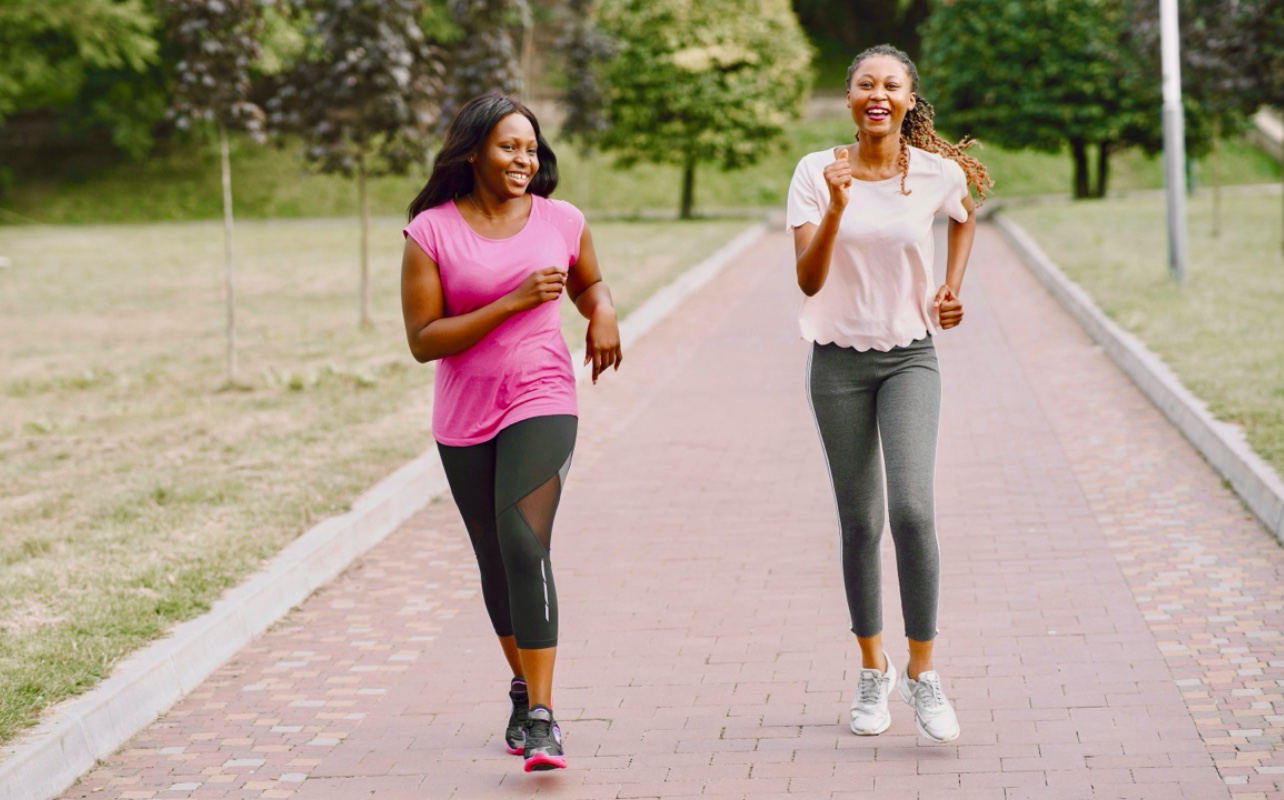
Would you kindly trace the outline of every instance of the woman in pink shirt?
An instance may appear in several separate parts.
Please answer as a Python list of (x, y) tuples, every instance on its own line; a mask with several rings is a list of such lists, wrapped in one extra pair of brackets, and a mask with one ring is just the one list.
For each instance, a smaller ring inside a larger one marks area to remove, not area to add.
[[(808, 392), (832, 481), (841, 531), (841, 560), (849, 609), (863, 664), (850, 712), (850, 730), (859, 735), (876, 735), (889, 728), (888, 694), (897, 674), (882, 644), (880, 541), (886, 512), (895, 544), (909, 661), (896, 686), (913, 709), (920, 734), (940, 743), (959, 736), (958, 721), (932, 662), (939, 588), (939, 556), (934, 513), (934, 472), (941, 386), (932, 335), (960, 324), (963, 314), (960, 292), (975, 227), (970, 185), (982, 196), (991, 183), (983, 164), (934, 133), (932, 107), (919, 94), (917, 70), (904, 52), (883, 44), (858, 55), (847, 74), (847, 101), (856, 130), (855, 144), (809, 154), (800, 161), (790, 186), (787, 223), (795, 235), (797, 282), (805, 296), (800, 316), (802, 335), (813, 343), (808, 366)], [(945, 283), (935, 286), (933, 220), (938, 213), (949, 216)]]
[(558, 182), (556, 160), (530, 110), (512, 98), (489, 93), (466, 103), (451, 123), (428, 182), (410, 206), (402, 268), (403, 315), (411, 351), (419, 362), (437, 361), (432, 428), (445, 471), (477, 558), (486, 608), (513, 675), (509, 690), (512, 708), (505, 736), (508, 752), (525, 756), (525, 771), (565, 768), (560, 729), (552, 717), (552, 679), (557, 640), (557, 601), (549, 554), (553, 521), (571, 459), (577, 429), (575, 375), (561, 330), (558, 299), (566, 292), (588, 323), (585, 363), (591, 362), (593, 382), (608, 368), (618, 368), (622, 358), (616, 316), (582, 213), (571, 204), (549, 199)]

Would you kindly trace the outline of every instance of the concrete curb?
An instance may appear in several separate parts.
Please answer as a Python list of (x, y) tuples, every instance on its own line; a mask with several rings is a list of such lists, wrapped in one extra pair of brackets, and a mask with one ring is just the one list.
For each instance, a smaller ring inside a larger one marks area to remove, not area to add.
[(1002, 213), (995, 213), (992, 218), (1030, 270), (1116, 363), (1230, 484), (1247, 506), (1277, 539), (1284, 543), (1284, 484), (1275, 470), (1248, 446), (1239, 427), (1214, 419), (1203, 402), (1190, 393), (1168, 366), (1137, 339), (1105, 316), (1084, 290), (1067, 278), (1019, 225)]
[[(111, 676), (88, 693), (55, 707), (40, 725), (0, 752), (0, 800), (45, 800), (61, 795), (83, 774), (182, 699), (251, 640), (340, 573), (448, 487), (434, 448), (428, 450), (361, 495), (350, 511), (319, 523), (278, 553), (241, 584), (224, 594), (206, 614), (176, 626), (170, 635), (123, 659)], [(766, 222), (753, 225), (656, 293), (620, 323), (622, 346), (629, 347), (764, 235)], [(583, 381), (592, 371), (587, 366), (577, 369), (577, 380)]]

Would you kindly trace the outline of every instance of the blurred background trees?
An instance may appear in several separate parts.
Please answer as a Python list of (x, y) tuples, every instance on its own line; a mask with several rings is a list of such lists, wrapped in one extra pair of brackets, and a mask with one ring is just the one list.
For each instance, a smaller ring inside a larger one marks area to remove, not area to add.
[(600, 138), (603, 148), (614, 152), (623, 166), (641, 161), (676, 164), (683, 172), (679, 216), (685, 219), (693, 215), (695, 167), (704, 161), (728, 170), (754, 165), (782, 137), (785, 122), (800, 115), (810, 80), (811, 49), (786, 0), (706, 0), (697, 4), (683, 0), (605, 0), (602, 11), (603, 30), (618, 43), (618, 50), (604, 71), (610, 124)]
[[(1109, 190), (1112, 156), (1128, 148), (1151, 152), (1159, 148), (1157, 0), (654, 0), (370, 0), (262, 0), (257, 56), (241, 65), (250, 86), (245, 102), (273, 107), (274, 131), (301, 146), (307, 168), (351, 175), (360, 187), (364, 152), (366, 175), (425, 169), (444, 125), (463, 100), (492, 88), (520, 95), (584, 155), (609, 148), (621, 162), (677, 163), (684, 175), (679, 208), (692, 214), (697, 163), (735, 169), (755, 163), (757, 153), (781, 142), (782, 122), (798, 112), (810, 82), (823, 94), (840, 97), (846, 66), (858, 51), (888, 41), (919, 59), (927, 97), (937, 105), (942, 127), (953, 137), (969, 134), (1007, 148), (1066, 153), (1074, 168), (1069, 190), (1077, 197), (1100, 197)], [(182, 92), (184, 45), (174, 27), (162, 25), (167, 0), (5, 0), (0, 5), (0, 208), (6, 187), (31, 180), (78, 181), (113, 165), (185, 150), (206, 135), (166, 113)], [(1226, 136), (1237, 136), (1258, 106), (1284, 104), (1284, 6), (1276, 0), (1181, 0), (1189, 152), (1199, 159)], [(355, 120), (378, 107), (400, 120), (401, 132), (364, 133)], [(209, 0), (208, 7), (235, 5), (231, 0)], [(321, 26), (343, 18), (351, 26)]]

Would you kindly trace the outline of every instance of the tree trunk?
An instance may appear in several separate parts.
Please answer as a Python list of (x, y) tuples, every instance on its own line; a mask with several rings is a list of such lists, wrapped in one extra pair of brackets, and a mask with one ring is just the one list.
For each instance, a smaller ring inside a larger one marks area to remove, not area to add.
[(1220, 120), (1215, 116), (1212, 121), (1212, 135), (1211, 140), (1210, 163), (1212, 176), (1212, 225), (1211, 234), (1213, 238), (1220, 238), (1221, 190), (1221, 175)]
[(358, 152), (358, 177), (361, 225), (360, 238), (360, 326), (365, 329), (372, 326), (370, 315), (370, 289), (368, 251), (369, 229), (369, 212), (367, 174), (364, 145)]
[(692, 219), (695, 169), (696, 164), (694, 156), (688, 155), (684, 166), (680, 213), (680, 219)]
[(535, 25), (531, 8), (527, 7), (522, 16), (521, 70), (522, 69), (521, 85), (522, 87), (520, 95), (524, 103), (531, 103), (532, 79), (534, 67), (535, 45)]
[(1073, 198), (1078, 199), (1090, 198), (1089, 171), (1086, 144), (1082, 139), (1072, 139), (1071, 142), (1074, 165), (1074, 177)]
[(592, 182), (590, 178), (592, 168), (593, 152), (592, 148), (584, 148), (580, 153), (580, 163), (576, 173), (576, 187), (577, 205), (582, 209), (591, 208), (591, 194)]
[(1110, 146), (1108, 142), (1101, 142), (1098, 146), (1097, 177), (1095, 193), (1097, 198), (1103, 198), (1106, 196), (1109, 172), (1109, 158)]
[(226, 322), (226, 360), (227, 382), (233, 385), (237, 379), (237, 357), (235, 331), (233, 264), (233, 213), (229, 145), (226, 127), (220, 123), (218, 129), (221, 164), (221, 176), (224, 218)]

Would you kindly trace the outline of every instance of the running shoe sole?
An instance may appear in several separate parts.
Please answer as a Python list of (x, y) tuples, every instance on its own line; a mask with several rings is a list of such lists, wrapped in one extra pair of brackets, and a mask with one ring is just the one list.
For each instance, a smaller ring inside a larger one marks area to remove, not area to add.
[(544, 771), (556, 769), (563, 769), (567, 767), (567, 763), (564, 756), (554, 756), (544, 753), (536, 753), (525, 759), (524, 771), (528, 772), (537, 771)]

